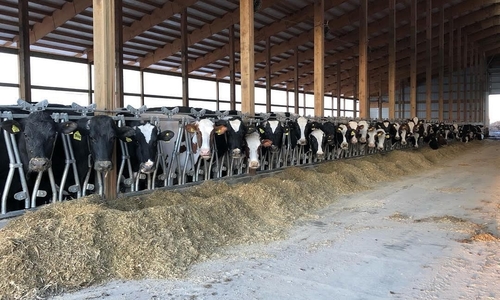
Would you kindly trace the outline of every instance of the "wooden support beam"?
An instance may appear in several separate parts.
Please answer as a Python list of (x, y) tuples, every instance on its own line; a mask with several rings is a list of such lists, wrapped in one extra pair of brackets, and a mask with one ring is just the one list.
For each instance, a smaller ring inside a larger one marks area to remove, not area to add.
[(92, 0), (75, 0), (71, 2), (66, 2), (60, 9), (53, 11), (50, 15), (43, 18), (42, 22), (34, 24), (32, 30), (30, 30), (30, 43), (33, 44), (58, 28), (74, 17), (79, 14), (92, 5)]
[[(95, 88), (95, 101), (98, 110), (112, 110), (116, 108), (115, 97), (115, 64), (116, 60), (115, 55), (115, 0), (93, 0), (93, 23), (94, 33), (93, 37), (94, 45)], [(116, 172), (109, 172), (105, 179), (105, 188), (104, 193), (107, 200), (116, 199), (117, 193), (117, 176)], [(112, 165), (116, 168), (116, 151), (113, 151)]]
[(448, 48), (449, 46), (448, 59), (448, 121), (450, 122), (454, 120), (453, 115), (453, 94), (454, 90), (453, 86), (454, 76), (454, 70), (453, 66), (454, 58), (454, 30), (453, 13), (452, 8), (449, 11), (450, 15), (449, 22), (449, 31), (448, 29), (449, 37), (449, 41)]
[(456, 109), (457, 121), (461, 121), (463, 120), (461, 114), (461, 89), (462, 85), (461, 81), (462, 63), (462, 27), (459, 26), (457, 29), (457, 44), (458, 42), (457, 49), (457, 96), (456, 101), (457, 105)]
[(469, 88), (467, 83), (468, 67), (468, 42), (467, 35), (464, 35), (463, 40), (463, 88), (464, 86), (463, 95), (463, 118), (462, 118), (465, 122), (469, 122), (468, 117), (468, 88)]
[(315, 0), (314, 5), (314, 115), (317, 117), (324, 117), (324, 57), (325, 53), (324, 28), (324, 0)]
[(438, 117), (439, 121), (444, 121), (444, 101), (443, 97), (444, 93), (444, 50), (445, 52), (444, 45), (444, 29), (445, 25), (444, 20), (445, 22), (444, 6), (440, 7), (439, 30), (439, 59), (438, 63), (439, 69), (438, 73), (439, 73), (438, 86), (439, 84), (438, 107)]
[(140, 106), (141, 108), (144, 104), (145, 106), (145, 93), (144, 76), (144, 71), (142, 70), (139, 71), (140, 75)]
[(367, 36), (368, 24), (367, 22), (368, 18), (367, 12), (368, 4), (368, 0), (360, 0), (360, 8), (359, 10), (360, 14), (359, 37), (359, 62), (358, 97), (360, 104), (360, 109), (359, 118), (370, 118), (370, 113), (369, 108), (370, 106), (369, 102), (368, 77), (368, 54), (367, 50), (368, 46), (368, 34)]
[(416, 108), (417, 100), (417, 16), (417, 0), (411, 0), (411, 5), (410, 12), (411, 10), (410, 25), (410, 40), (411, 38), (410, 47), (411, 51), (410, 62), (411, 67), (410, 76), (410, 117), (415, 117), (417, 114), (417, 106)]
[(116, 72), (116, 82), (115, 91), (116, 89), (115, 98), (115, 107), (125, 107), (124, 102), (124, 76), (123, 69), (124, 71), (123, 56), (123, 43), (122, 32), (123, 28), (122, 19), (122, 0), (115, 0), (115, 31), (115, 42)]
[(432, 0), (426, 0), (426, 41), (427, 45), (426, 50), (427, 63), (426, 74), (426, 119), (430, 121), (432, 117), (431, 113), (432, 105)]
[(388, 81), (388, 115), (389, 119), (395, 119), (395, 110), (396, 88), (396, 37), (396, 0), (389, 0), (389, 16), (388, 14), (389, 21), (388, 38), (389, 62)]
[(255, 111), (254, 98), (254, 17), (253, 0), (240, 0), (240, 24), (241, 66), (241, 112), (253, 115)]
[(93, 87), (92, 83), (93, 79), (92, 64), (89, 62), (87, 62), (88, 80), (88, 90), (87, 94), (88, 98), (87, 105), (91, 105), (93, 102)]
[(266, 112), (271, 112), (271, 71), (270, 73), (271, 67), (271, 42), (270, 37), (266, 37), (266, 71), (267, 69), (266, 76)]
[(235, 38), (236, 40), (234, 24), (229, 27), (229, 40), (230, 56), (229, 60), (230, 76), (230, 110), (236, 110), (236, 79), (235, 62), (236, 60), (235, 55), (236, 57), (235, 48)]
[[(340, 60), (337, 64), (337, 75), (336, 75), (338, 79), (337, 80), (337, 117), (339, 117), (341, 116), (340, 112), (341, 86), (341, 73)], [(333, 105), (332, 103), (332, 107), (333, 109)]]
[(294, 113), (298, 114), (299, 104), (299, 70), (299, 54), (298, 47), (296, 47), (294, 53), (295, 62), (294, 67)]
[(19, 50), (18, 54), (19, 78), (19, 98), (24, 100), (28, 102), (32, 102), (31, 91), (31, 75), (30, 52), (29, 29), (30, 28), (29, 21), (29, 13), (28, 0), (19, 0), (18, 4), (19, 26)]
[(187, 8), (182, 9), (181, 18), (181, 58), (182, 80), (182, 105), (188, 108), (189, 104), (189, 80), (188, 59), (189, 59), (188, 52), (188, 27), (187, 29), (188, 23)]

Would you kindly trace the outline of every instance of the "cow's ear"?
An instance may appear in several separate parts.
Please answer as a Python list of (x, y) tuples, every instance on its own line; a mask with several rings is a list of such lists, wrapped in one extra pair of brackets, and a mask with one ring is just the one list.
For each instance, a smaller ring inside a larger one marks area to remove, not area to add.
[(124, 126), (120, 127), (117, 127), (117, 134), (118, 138), (124, 141), (128, 142), (127, 139), (128, 138), (135, 136), (135, 131), (132, 127), (128, 126)]
[(77, 121), (77, 126), (76, 131), (78, 131), (81, 136), (81, 134), (85, 135), (88, 135), (89, 133), (89, 123), (90, 119), (85, 117), (86, 118), (82, 118)]
[(185, 126), (186, 131), (190, 133), (196, 133), (198, 130), (198, 126), (194, 123), (190, 123)]
[(271, 146), (272, 145), (272, 141), (269, 139), (263, 139), (261, 142), (261, 146), (266, 147), (266, 148)]
[(3, 122), (2, 123), (2, 128), (8, 132), (12, 134), (16, 134), (23, 131), (23, 128), (21, 124), (15, 120), (7, 120)]
[(59, 126), (58, 131), (64, 134), (68, 134), (75, 131), (78, 127), (78, 124), (75, 122), (71, 121), (67, 121), (63, 123), (59, 123)]
[(228, 128), (226, 126), (222, 125), (216, 125), (215, 127), (214, 125), (214, 130), (217, 135), (222, 135), (226, 133), (224, 132), (226, 132)]
[(174, 132), (170, 130), (166, 130), (161, 132), (158, 134), (158, 140), (166, 141), (170, 141), (174, 136)]

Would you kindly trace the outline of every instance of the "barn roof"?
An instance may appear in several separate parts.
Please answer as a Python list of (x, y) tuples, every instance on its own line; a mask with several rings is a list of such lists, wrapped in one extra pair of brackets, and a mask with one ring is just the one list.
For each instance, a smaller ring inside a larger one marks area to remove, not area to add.
[[(234, 25), (236, 61), (239, 59), (239, 0), (218, 1), (214, 0), (122, 0), (123, 46), (124, 65), (181, 73), (181, 13), (187, 7), (189, 68), (189, 74), (221, 79), (229, 76), (229, 53), (230, 26)], [(312, 90), (313, 72), (313, 34), (314, 0), (256, 0), (255, 25), (255, 58), (256, 82), (266, 84), (266, 47), (269, 42), (271, 57), (271, 86), (292, 86), (294, 77), (295, 53), (298, 52), (299, 84), (306, 90)], [(30, 43), (32, 51), (84, 58), (92, 60), (93, 36), (93, 19), (92, 0), (38, 0), (29, 2)], [(432, 5), (432, 44), (434, 61), (438, 61), (440, 28), (443, 25), (444, 53), (448, 54), (449, 46), (458, 47), (458, 32), (460, 29), (462, 54), (469, 52), (469, 57), (482, 52), (488, 57), (494, 57), (499, 51), (500, 17), (500, 0), (433, 0)], [(352, 91), (355, 82), (358, 57), (360, 0), (325, 0), (325, 93), (335, 89), (337, 84), (336, 65), (340, 64), (343, 91)], [(387, 73), (389, 32), (389, 1), (372, 0), (368, 2), (369, 73), (372, 78), (379, 78)], [(408, 77), (411, 32), (410, 27), (410, 0), (396, 0), (396, 41), (399, 80)], [(19, 0), (1, 0), (0, 5), (0, 47), (16, 48), (19, 35)], [(418, 60), (426, 58), (427, 4), (428, 0), (417, 1), (417, 33)], [(454, 45), (449, 44), (450, 19), (455, 33)], [(461, 68), (464, 58), (455, 57), (455, 70)], [(445, 58), (443, 61), (447, 70), (451, 60)], [(425, 76), (425, 67), (417, 70), (420, 75)], [(433, 72), (438, 72), (437, 62)]]

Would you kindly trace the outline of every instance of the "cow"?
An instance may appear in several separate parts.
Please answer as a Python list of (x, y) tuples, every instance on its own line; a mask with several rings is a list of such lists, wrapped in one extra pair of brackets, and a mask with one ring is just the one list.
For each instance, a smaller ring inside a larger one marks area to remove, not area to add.
[(284, 136), (285, 132), (280, 120), (267, 120), (260, 123), (258, 127), (262, 139), (266, 139), (271, 141), (271, 145), (268, 147), (263, 147), (262, 154), (269, 163), (269, 170), (279, 166), (280, 154), (283, 146)]
[(255, 170), (261, 167), (259, 155), (261, 147), (269, 147), (272, 142), (268, 139), (262, 139), (260, 133), (257, 131), (253, 131), (246, 135), (245, 138), (246, 145), (245, 149), (248, 169), (252, 169)]
[(335, 144), (337, 151), (335, 157), (336, 158), (340, 158), (342, 153), (348, 150), (349, 148), (349, 140), (352, 136), (354, 132), (349, 127), (347, 124), (339, 124), (336, 129), (335, 140)]
[[(60, 133), (67, 134), (72, 133), (77, 127), (77, 123), (70, 121), (57, 124), (48, 112), (42, 110), (32, 112), (24, 118), (3, 121), (1, 125), (4, 131), (15, 136), (19, 156), (23, 171), (27, 178), (28, 188), (33, 193), (35, 177), (32, 173), (42, 174), (47, 171), (51, 171), (53, 155), (54, 149)], [(21, 188), (21, 183), (14, 180), (11, 186), (5, 186), (2, 197), (6, 201), (2, 201), (2, 214), (9, 210), (15, 210), (40, 205), (39, 199), (34, 203), (29, 204), (29, 195), (25, 195), (26, 199), (24, 205), (20, 205), (7, 200), (9, 198)], [(7, 155), (7, 151), (2, 151), (0, 157), (0, 181), (5, 183), (7, 178), (10, 160)], [(5, 146), (4, 134), (1, 138), (2, 149)], [(57, 157), (60, 161), (56, 164), (64, 164), (63, 157)], [(44, 204), (47, 200), (42, 200)], [(32, 198), (37, 197), (34, 194)]]
[(364, 144), (367, 142), (367, 133), (369, 126), (368, 122), (366, 120), (362, 120), (357, 123), (358, 135), (358, 137), (359, 143)]
[(369, 148), (374, 148), (379, 151), (383, 151), (385, 148), (385, 144), (386, 134), (385, 130), (381, 128), (377, 128), (377, 126), (370, 126), (367, 133), (368, 137), (367, 143)]
[(218, 177), (222, 176), (223, 169), (226, 169), (228, 175), (232, 175), (236, 171), (237, 174), (241, 174), (243, 170), (243, 152), (244, 138), (247, 133), (248, 128), (240, 116), (228, 115), (231, 111), (226, 111), (225, 113), (219, 114), (221, 118), (215, 121), (215, 139), (218, 161), (221, 162), (216, 164), (219, 168)]
[[(145, 188), (151, 189), (154, 185), (152, 183), (151, 176), (156, 170), (159, 161), (158, 156), (158, 149), (159, 143), (168, 142), (175, 136), (174, 132), (170, 130), (161, 131), (157, 125), (157, 121), (152, 121), (145, 118), (141, 118), (140, 115), (135, 116), (128, 113), (121, 113), (124, 117), (126, 125), (132, 128), (136, 133), (132, 136), (125, 139), (120, 150), (122, 157), (129, 158), (131, 170), (133, 174), (128, 174), (128, 168), (122, 165), (119, 171), (124, 171), (123, 174), (118, 174), (125, 178), (130, 177), (135, 179), (135, 187), (131, 189), (133, 191)], [(141, 174), (145, 174), (148, 178), (148, 183), (146, 187), (139, 185), (139, 179)], [(122, 164), (126, 164), (126, 160), (122, 158)]]
[(320, 160), (324, 159), (325, 155), (324, 150), (324, 144), (325, 138), (324, 140), (325, 135), (323, 130), (321, 129), (322, 125), (317, 122), (313, 122), (312, 124), (311, 122), (311, 131), (308, 136), (311, 154), (312, 154), (313, 158)]

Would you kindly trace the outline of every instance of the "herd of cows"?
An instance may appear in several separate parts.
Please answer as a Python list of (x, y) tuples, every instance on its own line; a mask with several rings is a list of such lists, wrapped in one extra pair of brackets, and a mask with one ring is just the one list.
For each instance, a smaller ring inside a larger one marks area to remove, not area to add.
[(352, 120), (344, 118), (311, 118), (288, 113), (268, 113), (249, 116), (236, 111), (211, 111), (186, 107), (148, 109), (128, 107), (116, 112), (114, 116), (96, 113), (95, 106), (84, 107), (74, 104), (70, 106), (49, 104), (45, 101), (33, 104), (18, 100), (18, 106), (0, 106), (3, 133), (0, 136), (0, 182), (3, 183), (1, 213), (31, 208), (55, 201), (77, 198), (93, 193), (103, 194), (104, 176), (110, 172), (117, 172), (117, 193), (123, 193), (166, 186), (183, 185), (187, 183), (247, 173), (251, 170), (269, 170), (295, 165), (300, 165), (405, 148), (416, 148), (423, 145), (436, 149), (454, 140), (466, 141), (484, 138), (482, 125), (427, 122), (417, 118), (396, 121), (382, 120)]

